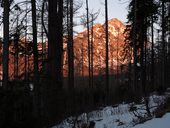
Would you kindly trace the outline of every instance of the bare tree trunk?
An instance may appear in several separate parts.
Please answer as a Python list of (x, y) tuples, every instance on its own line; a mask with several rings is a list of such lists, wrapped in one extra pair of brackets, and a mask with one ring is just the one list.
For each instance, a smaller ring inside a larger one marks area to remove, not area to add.
[(67, 0), (68, 7), (66, 8), (68, 9), (67, 12), (67, 21), (68, 27), (67, 25), (68, 29), (68, 40), (67, 44), (68, 52), (68, 81), (69, 89), (72, 90), (74, 89), (74, 54), (73, 39), (73, 0), (70, 0), (70, 2)]
[(136, 22), (137, 8), (137, 0), (134, 0), (135, 4), (134, 16), (133, 29), (133, 49), (134, 63), (133, 68), (134, 66), (133, 73), (133, 84), (132, 88), (134, 95), (136, 93), (137, 79), (136, 75), (137, 77), (137, 72), (136, 74), (137, 70), (137, 55), (136, 40)]
[(28, 5), (27, 0), (26, 1), (26, 14), (25, 18), (26, 22), (25, 27), (26, 25), (25, 34), (25, 56), (24, 54), (25, 61), (24, 59), (25, 63), (24, 61), (25, 65), (24, 66), (25, 71), (23, 72), (25, 72), (25, 76), (24, 77), (26, 78), (24, 78), (27, 83), (28, 77), (28, 68), (27, 70), (28, 65), (27, 64), (28, 62), (27, 51), (28, 53), (27, 48), (27, 43), (28, 45), (27, 38), (27, 28), (28, 30), (27, 23), (28, 22), (27, 19), (28, 21), (27, 16)]
[(58, 0), (58, 6), (57, 21), (57, 37), (56, 35), (57, 43), (57, 51), (56, 55), (57, 54), (56, 58), (57, 66), (57, 84), (59, 89), (62, 89), (63, 83), (63, 70), (62, 72), (63, 68), (63, 0)]
[(154, 24), (153, 20), (153, 16), (151, 17), (152, 19), (151, 18), (152, 22), (151, 25), (152, 23), (151, 27), (151, 31), (152, 37), (151, 38), (152, 42), (151, 53), (151, 81), (152, 87), (155, 87), (154, 83), (155, 85), (154, 78), (154, 31), (153, 24)]
[(91, 86), (93, 89), (93, 78), (94, 80), (93, 75), (93, 53), (94, 55), (93, 50), (93, 40), (94, 36), (93, 33), (94, 35), (93, 28), (93, 21), (94, 23), (93, 19), (94, 21), (93, 15), (92, 13), (91, 17), (92, 15), (92, 21), (91, 34)]
[(9, 60), (8, 62), (9, 58), (9, 17), (10, 5), (9, 0), (4, 0), (3, 3), (4, 1), (4, 5), (3, 22), (3, 31), (4, 29), (3, 35), (3, 39), (4, 37), (3, 42), (4, 42), (3, 45), (3, 56), (2, 60), (3, 68), (3, 76), (2, 81), (3, 79), (3, 84), (2, 84), (4, 89), (4, 93), (5, 92), (9, 91), (8, 92), (7, 94), (5, 93), (4, 100), (3, 98), (4, 102), (4, 107), (2, 111), (2, 118), (0, 124), (3, 127), (5, 127), (8, 123), (12, 121), (12, 114), (11, 107), (13, 106), (10, 106), (10, 101), (11, 101), (9, 97), (10, 93), (10, 91), (8, 85), (8, 68)]
[(48, 71), (47, 76), (48, 74), (49, 79), (47, 80), (49, 85), (47, 93), (45, 97), (49, 97), (47, 98), (49, 99), (45, 98), (45, 104), (48, 111), (47, 115), (48, 125), (52, 123), (54, 123), (54, 118), (56, 118), (57, 112), (57, 108), (56, 104), (58, 101), (56, 100), (58, 88), (60, 88), (56, 86), (60, 86), (62, 85), (57, 85), (57, 54), (59, 54), (59, 49), (57, 49), (57, 43), (59, 43), (57, 37), (58, 32), (57, 31), (57, 23), (59, 19), (58, 19), (57, 15), (58, 15), (57, 11), (58, 5), (58, 0), (49, 0), (48, 2), (49, 6), (48, 19)]
[(165, 5), (164, 0), (162, 0), (162, 84), (161, 82), (162, 86), (161, 84), (163, 90), (164, 89), (166, 88), (165, 77), (165, 58), (166, 54), (165, 49), (166, 51), (165, 46), (165, 18), (164, 20), (165, 16), (164, 17), (165, 13), (165, 7), (164, 3)]
[(54, 124), (56, 121), (61, 115), (61, 110), (63, 110), (62, 106), (61, 105), (63, 101), (62, 98), (62, 94), (63, 75), (62, 68), (63, 70), (62, 60), (63, 62), (62, 56), (63, 58), (63, 0), (49, 0), (48, 21), (48, 66), (48, 83), (49, 83), (47, 92), (48, 100), (47, 98), (45, 99), (48, 112), (47, 115), (48, 124)]
[(39, 87), (38, 88), (39, 80), (39, 73), (38, 60), (38, 56), (37, 41), (37, 29), (36, 18), (37, 20), (36, 15), (36, 0), (31, 0), (32, 10), (32, 18), (33, 34), (33, 47), (34, 63), (34, 74), (33, 78), (34, 86), (34, 98), (33, 100), (34, 102), (33, 106), (34, 108), (33, 114), (37, 119), (39, 115), (39, 93), (38, 95)]
[(45, 26), (44, 19), (44, 10), (45, 4), (45, 0), (43, 0), (42, 7), (41, 19), (42, 21), (42, 26), (46, 35), (47, 38), (48, 36), (48, 32)]
[(118, 30), (118, 34), (116, 42), (117, 48), (116, 47), (117, 51), (117, 74), (116, 74), (117, 86), (119, 83), (119, 66), (120, 68), (119, 62), (118, 51), (119, 47), (118, 42), (119, 44), (119, 31), (121, 30)]
[(31, 0), (32, 6), (32, 18), (33, 32), (33, 47), (34, 61), (34, 81), (35, 87), (38, 82), (39, 80), (39, 75), (38, 60), (38, 55), (37, 40), (37, 31), (36, 16), (36, 0)]
[(88, 75), (89, 79), (89, 88), (91, 88), (91, 61), (90, 52), (91, 54), (90, 48), (91, 50), (90, 45), (90, 38), (89, 25), (89, 13), (88, 0), (86, 0), (86, 7), (87, 15), (86, 13), (87, 17), (86, 16), (87, 20), (87, 35), (88, 41), (87, 39), (88, 45), (88, 69), (89, 77)]
[(19, 15), (17, 11), (17, 26), (14, 38), (14, 45), (15, 49), (14, 60), (14, 80), (18, 80), (18, 74), (19, 76), (18, 71), (19, 56), (18, 54), (19, 50), (18, 46), (19, 44), (18, 45), (19, 41), (19, 35), (18, 24), (19, 20), (18, 22), (19, 18)]
[(83, 40), (81, 43), (82, 43), (81, 50), (81, 58), (82, 56), (81, 60), (82, 58), (81, 64), (82, 62), (82, 77), (84, 77), (84, 46), (83, 42), (84, 44)]
[[(49, 0), (49, 17), (48, 30), (49, 28), (48, 37), (48, 62), (49, 60), (48, 69), (48, 74), (51, 81), (53, 81), (54, 85), (59, 87), (56, 88), (61, 88), (61, 85), (56, 85), (58, 80), (59, 79), (62, 77), (60, 76), (59, 75), (61, 75), (61, 63), (62, 50), (63, 50), (60, 37), (61, 36), (60, 33), (61, 29), (59, 28), (59, 24), (61, 20), (57, 11), (58, 7), (59, 9), (58, 2), (59, 1), (53, 0)], [(57, 79), (58, 75), (59, 77)]]
[(44, 47), (45, 49), (44, 44), (45, 44), (44, 41), (44, 29), (42, 23), (43, 25), (43, 9), (42, 7), (41, 18), (41, 28), (42, 26), (41, 31), (41, 38), (42, 50), (42, 54), (41, 52), (42, 56), (42, 65), (44, 65), (44, 60), (45, 58), (44, 53), (45, 55), (45, 51)]
[(105, 37), (106, 41), (106, 61), (105, 59), (106, 67), (106, 71), (105, 69), (106, 77), (106, 93), (107, 97), (106, 95), (106, 100), (108, 103), (109, 93), (109, 62), (108, 64), (109, 60), (109, 50), (108, 43), (109, 45), (108, 34), (108, 5), (107, 0), (105, 0), (105, 31), (106, 39)]
[(7, 88), (8, 80), (8, 70), (9, 54), (9, 48), (8, 50), (9, 46), (9, 17), (10, 5), (9, 0), (4, 0), (4, 13), (3, 18), (4, 16), (3, 22), (4, 26), (3, 30), (4, 28), (3, 37), (4, 35), (4, 39), (3, 43), (4, 41), (3, 48), (3, 62), (2, 60), (3, 64), (3, 87), (6, 88)]
[[(146, 85), (145, 87), (146, 82), (145, 77), (145, 72), (144, 57), (144, 33), (145, 35), (144, 30), (144, 26), (145, 28), (144, 24), (144, 20), (142, 20), (140, 24), (141, 24), (140, 29), (139, 27), (140, 31), (139, 39), (140, 43), (140, 66), (141, 78), (140, 79), (141, 83), (140, 92), (143, 91), (144, 94), (146, 91), (145, 89)], [(144, 90), (141, 90), (142, 89)]]

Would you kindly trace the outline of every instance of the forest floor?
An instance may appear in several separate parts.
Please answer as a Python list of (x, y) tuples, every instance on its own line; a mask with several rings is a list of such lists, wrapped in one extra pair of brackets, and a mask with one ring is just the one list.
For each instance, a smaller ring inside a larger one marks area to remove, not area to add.
[(88, 113), (84, 113), (76, 117), (70, 117), (66, 119), (61, 123), (51, 128), (85, 128), (90, 127), (88, 128), (93, 128), (93, 126), (88, 126), (95, 124), (95, 128), (170, 128), (170, 104), (168, 107), (168, 111), (161, 111), (166, 108), (167, 109), (165, 106), (169, 101), (170, 97), (170, 93), (168, 92), (163, 95), (159, 95), (153, 94), (149, 97), (149, 106), (152, 116), (153, 117), (148, 117), (147, 114), (145, 105), (143, 99), (141, 99), (141, 103), (140, 104), (132, 103), (125, 103), (119, 104), (112, 106), (108, 106)]

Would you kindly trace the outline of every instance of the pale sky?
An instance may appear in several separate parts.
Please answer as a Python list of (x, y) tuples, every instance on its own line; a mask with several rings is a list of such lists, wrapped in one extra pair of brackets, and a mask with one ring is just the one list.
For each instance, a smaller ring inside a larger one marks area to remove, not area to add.
[[(108, 0), (108, 18), (110, 19), (114, 18), (118, 18), (120, 20), (124, 23), (127, 22), (127, 16), (128, 10), (127, 12), (127, 7), (129, 3), (129, 0)], [(105, 0), (89, 0), (89, 12), (98, 12), (96, 11), (100, 10), (100, 13), (98, 17), (95, 22), (98, 23), (99, 23), (103, 24), (105, 21), (105, 12), (104, 8), (105, 10), (104, 4)], [(80, 11), (79, 15), (81, 15), (81, 13), (85, 13), (86, 14), (85, 4), (86, 0), (82, 0), (83, 2), (84, 7), (80, 9)], [(82, 31), (83, 30), (83, 26), (81, 27), (76, 27), (76, 30), (78, 30)]]
[[(117, 18), (123, 22), (124, 22), (128, 21), (126, 19), (127, 15), (126, 17), (127, 13), (127, 9), (126, 9), (128, 5), (128, 2), (125, 2), (130, 0), (108, 0), (108, 11), (109, 19), (116, 18)], [(89, 0), (89, 9), (90, 7), (89, 11), (90, 10), (94, 8), (96, 10), (101, 9), (101, 17), (100, 15), (98, 19), (99, 21), (100, 22), (104, 22), (105, 17), (103, 16), (105, 15), (104, 10), (104, 4), (105, 0)]]
[[(127, 19), (127, 8), (129, 1), (130, 0), (108, 0), (108, 11), (109, 19), (116, 18), (117, 18), (123, 22), (125, 23), (127, 21), (126, 17)], [(89, 0), (89, 11), (90, 13), (93, 9), (93, 13), (94, 12), (98, 11), (100, 8), (100, 14), (95, 22), (97, 23), (101, 23), (103, 24), (105, 19), (104, 4), (105, 0)], [(82, 0), (83, 2), (84, 7), (79, 10), (80, 11), (79, 15), (81, 15), (81, 13), (86, 13), (85, 6), (85, 1), (87, 0)], [(83, 27), (79, 27), (75, 29), (80, 29), (77, 31), (82, 31), (83, 29)], [(3, 36), (1, 35), (2, 29), (2, 25), (0, 28), (1, 33), (0, 31), (0, 36)], [(15, 0), (18, 1), (24, 1), (22, 0)], [(77, 18), (76, 20), (78, 20)]]
[[(108, 17), (109, 19), (116, 18), (120, 20), (124, 23), (127, 22), (127, 7), (129, 3), (129, 0), (108, 0)], [(99, 9), (100, 11), (100, 13), (98, 17), (95, 22), (95, 23), (99, 23), (103, 24), (105, 21), (105, 9), (104, 4), (105, 0), (89, 0), (89, 12), (92, 12), (93, 10), (94, 13), (98, 11)], [(80, 11), (78, 15), (81, 15), (82, 13), (86, 14), (86, 9), (85, 4), (86, 6), (86, 0), (82, 0), (83, 2), (83, 8), (80, 9), (79, 11)], [(74, 29), (79, 32), (84, 30), (83, 26), (78, 26), (80, 27), (75, 27)], [(79, 19), (75, 19), (76, 22), (79, 22)]]

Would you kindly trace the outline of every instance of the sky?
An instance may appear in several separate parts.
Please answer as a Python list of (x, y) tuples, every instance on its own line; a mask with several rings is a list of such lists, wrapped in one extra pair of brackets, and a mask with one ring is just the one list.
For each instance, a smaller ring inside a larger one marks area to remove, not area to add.
[[(130, 0), (108, 0), (108, 18), (110, 19), (114, 18), (118, 18), (120, 20), (124, 23), (127, 22), (127, 12), (128, 14), (127, 8), (129, 1)], [(99, 15), (98, 17), (95, 22), (95, 23), (99, 23), (103, 24), (105, 21), (105, 9), (104, 4), (105, 0), (89, 0), (89, 12), (94, 12), (94, 13), (98, 11), (99, 9), (100, 11)], [(80, 11), (79, 15), (83, 14), (82, 13), (86, 14), (86, 10), (85, 5), (86, 0), (81, 0), (83, 1), (83, 5), (84, 7), (80, 9)], [(81, 31), (83, 30), (83, 26), (80, 26), (76, 28), (76, 30)]]
[[(126, 17), (127, 19), (127, 8), (129, 1), (130, 0), (108, 0), (108, 18), (110, 19), (114, 18), (118, 18), (120, 20), (125, 23), (127, 21)], [(105, 18), (104, 5), (105, 0), (88, 0), (89, 2), (89, 12), (98, 12), (96, 11), (100, 10), (100, 13), (98, 17), (95, 22), (96, 23), (104, 23)], [(80, 11), (79, 15), (83, 15), (81, 14), (86, 13), (85, 4), (86, 0), (82, 0), (83, 2), (83, 7), (78, 11)], [(84, 29), (83, 26), (78, 26), (80, 27), (76, 27), (75, 29), (80, 32), (81, 31)], [(0, 36), (2, 36), (2, 27), (1, 25), (0, 29), (1, 33), (0, 31)], [(16, 0), (16, 2), (19, 1), (17, 2), (22, 1), (24, 0), (22, 0)], [(78, 19), (74, 19), (77, 20), (78, 22)]]
[[(126, 20), (128, 1), (130, 0), (108, 0), (108, 15), (109, 19), (116, 18), (117, 18), (123, 22), (124, 22), (128, 21)], [(100, 22), (104, 22), (105, 17), (103, 16), (105, 15), (104, 10), (104, 4), (105, 0), (89, 0), (89, 9), (90, 7), (89, 11), (90, 10), (94, 8), (94, 10), (96, 10), (100, 9), (101, 11), (100, 10), (100, 15), (98, 19), (96, 19)]]

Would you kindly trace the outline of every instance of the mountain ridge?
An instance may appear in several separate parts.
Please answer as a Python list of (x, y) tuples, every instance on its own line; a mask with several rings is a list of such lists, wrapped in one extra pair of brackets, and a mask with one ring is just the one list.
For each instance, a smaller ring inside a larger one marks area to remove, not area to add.
[[(124, 59), (124, 48), (123, 48), (125, 43), (124, 40), (125, 36), (124, 35), (125, 26), (121, 21), (116, 18), (114, 18), (108, 21), (109, 41), (109, 70), (111, 74), (116, 72), (117, 68), (120, 70), (121, 65), (123, 65), (127, 64), (128, 59)], [(90, 27), (90, 34), (91, 32), (93, 27), (93, 69), (94, 75), (105, 74), (105, 23), (103, 24), (96, 24), (92, 27)], [(84, 30), (76, 35), (75, 37), (74, 35), (74, 60), (75, 76), (87, 76), (88, 74), (88, 55), (87, 30)], [(25, 57), (24, 52), (25, 42), (24, 44), (25, 39), (20, 39), (19, 46), (20, 50), (21, 50), (18, 55), (18, 60), (19, 58), (18, 65), (19, 69), (18, 74), (18, 79), (23, 78), (25, 69), (24, 67), (25, 65)], [(14, 65), (14, 64), (16, 60), (14, 60), (15, 52), (15, 47), (13, 41), (11, 44), (10, 42), (9, 52), (10, 50), (9, 59), (9, 75), (10, 79), (13, 79), (15, 74), (14, 70), (16, 70), (16, 65)], [(30, 72), (26, 75), (32, 76), (33, 70), (33, 55), (31, 46), (31, 42), (29, 42), (28, 47), (29, 45), (29, 50), (26, 56), (27, 56), (27, 61), (28, 61), (26, 65), (27, 67), (27, 72)], [(67, 41), (68, 40), (64, 39), (63, 66), (63, 72), (64, 76), (67, 76), (68, 72), (67, 51)], [(42, 43), (38, 43), (38, 50), (41, 55), (42, 47)], [(2, 63), (0, 63), (0, 79), (2, 79)], [(40, 62), (39, 64), (41, 69), (42, 66), (41, 61), (42, 57), (39, 58)], [(1, 55), (2, 53), (2, 44), (0, 49)], [(92, 38), (90, 36), (90, 42), (92, 42)]]
[[(124, 61), (123, 51), (124, 41), (125, 36), (124, 35), (124, 31), (126, 26), (119, 20), (117, 18), (113, 18), (113, 19), (108, 20), (109, 41), (109, 67), (112, 73), (117, 69), (115, 69), (119, 64), (119, 68), (123, 63), (123, 65), (127, 63), (127, 62), (126, 58)], [(101, 24), (97, 23), (92, 27), (90, 27), (90, 35), (93, 27), (93, 48), (94, 64), (93, 62), (94, 75), (103, 74), (104, 74), (105, 62), (105, 23)], [(74, 44), (75, 64), (75, 74), (81, 75), (80, 74), (84, 75), (88, 75), (88, 50), (87, 33), (87, 29), (77, 34), (74, 38)], [(63, 68), (66, 70), (67, 69), (67, 65)], [(90, 36), (90, 42), (92, 42), (91, 35)], [(65, 62), (63, 63), (67, 64), (67, 60), (65, 59)], [(66, 51), (65, 53), (65, 58), (67, 58)], [(116, 57), (118, 54), (118, 58)]]

